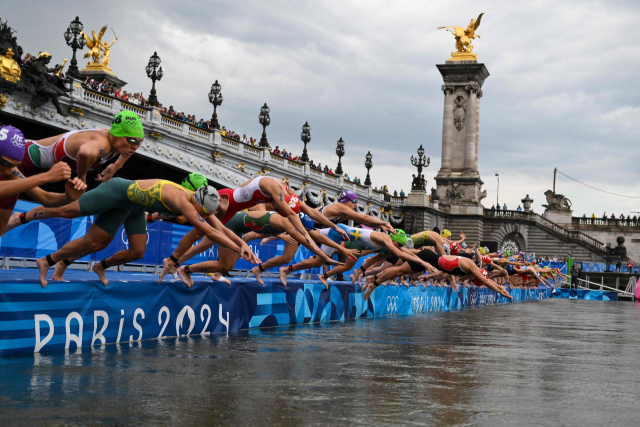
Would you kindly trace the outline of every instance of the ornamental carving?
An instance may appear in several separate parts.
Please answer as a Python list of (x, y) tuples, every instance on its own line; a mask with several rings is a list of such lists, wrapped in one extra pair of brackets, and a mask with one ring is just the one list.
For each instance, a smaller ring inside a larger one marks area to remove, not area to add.
[(480, 99), (483, 95), (483, 93), (478, 83), (470, 83), (465, 86), (465, 89), (471, 93), (475, 93), (478, 99)]
[(442, 85), (441, 89), (445, 94), (453, 94), (455, 90), (455, 86), (453, 85)]
[(467, 109), (466, 108), (467, 103), (467, 99), (461, 95), (455, 96), (454, 103), (455, 106), (453, 111), (454, 119), (454, 125), (457, 131), (461, 131), (464, 127), (465, 123)]
[(446, 191), (446, 198), (455, 203), (461, 201), (464, 196), (464, 190), (465, 189), (461, 188), (460, 183), (450, 182), (448, 187)]

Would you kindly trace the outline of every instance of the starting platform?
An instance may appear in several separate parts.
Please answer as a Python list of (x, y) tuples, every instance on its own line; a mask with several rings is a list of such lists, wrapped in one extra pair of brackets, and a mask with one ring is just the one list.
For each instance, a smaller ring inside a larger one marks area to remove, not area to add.
[(610, 301), (618, 301), (618, 292), (614, 291), (603, 291), (583, 289), (556, 289), (552, 292), (551, 297), (554, 298), (581, 299), (587, 300)]
[[(328, 290), (318, 281), (290, 279), (286, 288), (276, 279), (264, 278), (265, 286), (250, 278), (231, 278), (232, 285), (212, 281), (208, 276), (194, 275), (195, 285), (189, 290), (181, 281), (168, 276), (158, 285), (156, 275), (143, 273), (107, 272), (108, 287), (102, 286), (94, 273), (72, 270), (66, 272), (64, 281), (51, 281), (43, 290), (37, 280), (37, 269), (0, 270), (0, 355), (35, 352), (199, 334), (223, 333), (227, 334), (246, 329), (367, 318), (379, 316), (404, 315), (460, 309), (508, 302), (505, 298), (486, 288), (462, 287), (457, 292), (451, 287), (379, 286), (367, 302), (359, 287), (346, 282), (331, 282)], [(508, 289), (515, 302), (532, 301), (550, 298), (552, 291), (547, 289)]]

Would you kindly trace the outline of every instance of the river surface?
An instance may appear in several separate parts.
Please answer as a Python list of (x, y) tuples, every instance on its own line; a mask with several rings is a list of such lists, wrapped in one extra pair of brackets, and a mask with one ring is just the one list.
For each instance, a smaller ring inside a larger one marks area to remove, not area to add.
[(640, 425), (640, 303), (550, 299), (538, 302), (493, 306), (415, 316), (403, 316), (327, 324), (255, 330), (228, 337), (216, 336), (170, 339), (74, 351), (68, 354), (63, 351), (0, 358), (0, 425), (259, 425), (427, 425), (542, 426)]

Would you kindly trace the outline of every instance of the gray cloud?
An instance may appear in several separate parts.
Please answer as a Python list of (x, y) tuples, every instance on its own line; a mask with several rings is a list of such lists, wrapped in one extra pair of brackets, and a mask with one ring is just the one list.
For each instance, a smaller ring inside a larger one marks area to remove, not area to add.
[[(365, 177), (364, 154), (371, 149), (375, 165), (371, 175), (375, 185), (389, 184), (391, 188), (408, 190), (412, 172), (408, 159), (422, 143), (433, 161), (426, 174), (430, 184), (439, 167), (443, 97), (440, 87), (443, 82), (434, 64), (444, 62), (453, 48), (452, 35), (435, 29), (441, 25), (465, 25), (480, 12), (485, 12), (474, 48), (491, 73), (483, 88), (480, 125), (480, 171), (489, 194), (486, 204), (494, 203), (496, 186), (494, 172), (501, 175), (500, 199), (513, 208), (527, 192), (532, 196), (538, 213), (555, 166), (571, 176), (609, 190), (630, 195), (640, 195), (635, 148), (640, 132), (635, 124), (640, 110), (635, 79), (640, 61), (630, 37), (640, 17), (638, 2), (483, 2), (481, 11), (477, 2), (396, 2), (381, 1), (245, 2), (226, 1), (206, 2), (112, 2), (88, 7), (86, 2), (23, 2), (5, 5), (2, 12), (19, 32), (18, 38), (25, 51), (49, 50), (56, 62), (71, 55), (61, 34), (77, 13), (88, 31), (109, 23), (121, 38), (113, 49), (111, 64), (118, 75), (129, 82), (127, 89), (148, 92), (150, 85), (143, 68), (154, 49), (162, 56), (165, 78), (157, 85), (161, 101), (203, 118), (212, 114), (205, 95), (215, 78), (223, 85), (224, 103), (219, 112), (222, 123), (235, 131), (259, 138), (258, 110), (265, 101), (271, 106), (272, 125), (267, 129), (271, 143), (301, 152), (300, 129), (305, 120), (312, 126), (312, 141), (309, 147), (312, 158), (336, 166), (335, 143), (342, 136), (346, 142), (345, 170), (352, 176)], [(600, 194), (562, 178), (557, 187), (574, 201), (575, 214), (636, 211), (637, 201)]]

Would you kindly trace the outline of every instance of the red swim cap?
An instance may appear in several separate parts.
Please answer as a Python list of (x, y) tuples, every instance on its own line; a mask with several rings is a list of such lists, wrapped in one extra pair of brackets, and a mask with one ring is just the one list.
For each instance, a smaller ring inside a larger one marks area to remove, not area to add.
[[(488, 273), (486, 269), (480, 269), (480, 273), (486, 278), (488, 278)], [(480, 286), (482, 285), (482, 282), (480, 280), (476, 279), (475, 280), (475, 285)]]
[(456, 255), (460, 252), (460, 248), (458, 244), (456, 242), (452, 242), (450, 245), (450, 250), (452, 255)]
[[(301, 206), (300, 201), (298, 197), (294, 195), (284, 195), (284, 200), (289, 206), (296, 214), (299, 214)], [(282, 213), (278, 209), (277, 212), (282, 215)]]
[(486, 264), (491, 264), (491, 258), (487, 256), (483, 256), (482, 258), (482, 262)]

